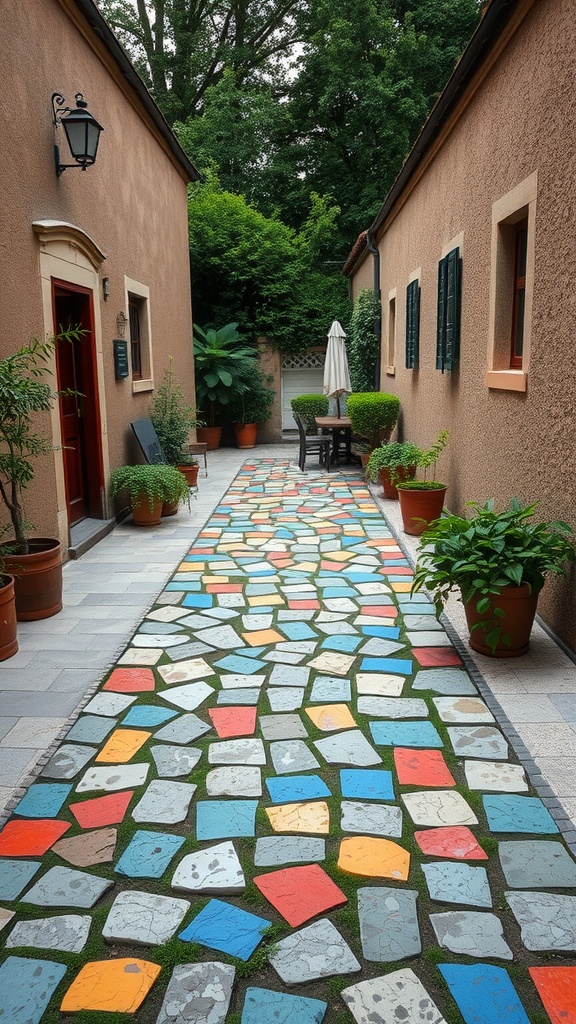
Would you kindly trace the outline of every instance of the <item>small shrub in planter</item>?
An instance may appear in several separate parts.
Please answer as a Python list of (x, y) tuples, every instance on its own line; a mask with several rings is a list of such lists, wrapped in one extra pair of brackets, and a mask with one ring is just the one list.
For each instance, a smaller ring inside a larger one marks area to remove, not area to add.
[(347, 410), (351, 423), (352, 430), (354, 434), (366, 439), (372, 450), (389, 441), (392, 432), (396, 424), (400, 407), (400, 402), (397, 396), (380, 392), (366, 392), (364, 393), (354, 393), (349, 396), (347, 404)]
[(395, 485), (398, 480), (409, 479), (414, 476), (422, 450), (411, 442), (392, 442), (374, 449), (370, 455), (366, 468), (366, 476), (368, 480), (375, 481), (379, 478), (380, 470), (388, 470), (388, 476), (391, 484)]
[(140, 465), (119, 467), (113, 470), (111, 476), (111, 493), (113, 498), (117, 497), (122, 490), (127, 492), (130, 506), (137, 522), (140, 509), (144, 516), (152, 515), (152, 525), (160, 522), (163, 504), (183, 503), (189, 499), (189, 488), (185, 477), (174, 467), (160, 464), (152, 465), (142, 464)]
[(168, 366), (165, 370), (162, 384), (158, 387), (150, 413), (150, 417), (169, 465), (174, 466), (192, 464), (186, 449), (191, 429), (198, 426), (202, 426), (202, 422), (196, 418), (194, 408), (186, 402), (180, 382), (173, 372), (171, 356)]
[(313, 434), (318, 432), (318, 428), (315, 422), (315, 417), (322, 417), (328, 415), (329, 402), (327, 397), (321, 394), (305, 394), (297, 397), (291, 400), (291, 409), (303, 420), (307, 434)]

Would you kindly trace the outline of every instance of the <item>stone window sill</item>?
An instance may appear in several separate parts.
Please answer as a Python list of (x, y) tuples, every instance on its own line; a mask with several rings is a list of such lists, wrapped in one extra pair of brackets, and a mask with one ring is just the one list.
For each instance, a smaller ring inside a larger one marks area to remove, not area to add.
[(154, 383), (153, 379), (143, 379), (139, 380), (132, 380), (132, 389), (133, 393), (149, 392), (154, 390)]
[(491, 389), (496, 389), (520, 392), (525, 392), (527, 388), (527, 373), (521, 370), (488, 370), (486, 376), (486, 386)]

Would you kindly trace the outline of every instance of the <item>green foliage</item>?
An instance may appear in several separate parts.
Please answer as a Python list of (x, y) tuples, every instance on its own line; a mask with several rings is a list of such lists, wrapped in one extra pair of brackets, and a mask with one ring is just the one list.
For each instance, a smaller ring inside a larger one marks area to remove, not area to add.
[(432, 523), (422, 535), (412, 590), (417, 591), (425, 587), (432, 592), (436, 610), (440, 614), (452, 590), (459, 588), (464, 602), (475, 600), (478, 614), (491, 613), (494, 617), (483, 619), (478, 625), (487, 632), (486, 643), (494, 650), (499, 640), (506, 642), (502, 620), (505, 612), (491, 601), (505, 587), (527, 584), (533, 593), (539, 593), (549, 573), (565, 575), (566, 562), (576, 561), (575, 538), (572, 528), (563, 521), (531, 523), (537, 504), (523, 505), (514, 497), (505, 510), (496, 513), (493, 498), (483, 504), (468, 502), (474, 513), (470, 519), (450, 514)]
[(371, 446), (375, 448), (388, 441), (396, 423), (400, 406), (399, 399), (394, 395), (378, 392), (359, 392), (350, 395), (347, 402), (347, 409), (353, 432), (365, 438)]
[(174, 467), (167, 465), (141, 465), (117, 467), (113, 470), (111, 476), (111, 494), (114, 499), (123, 490), (127, 491), (131, 507), (138, 508), (147, 500), (151, 510), (157, 501), (172, 503), (178, 501), (182, 503), (189, 499), (189, 490), (185, 477)]
[(378, 479), (378, 473), (381, 468), (389, 468), (391, 480), (394, 484), (399, 469), (408, 470), (417, 466), (422, 450), (411, 442), (390, 442), (373, 450), (367, 464), (365, 474), (367, 479), (373, 481)]
[[(423, 479), (403, 480), (399, 486), (401, 489), (424, 490), (442, 489), (445, 485), (436, 481), (435, 477), (436, 465), (440, 455), (448, 443), (449, 433), (447, 430), (442, 430), (429, 449), (422, 449), (414, 446), (415, 464), (417, 468), (423, 469), (424, 473)], [(432, 479), (428, 481), (427, 476), (428, 471), (432, 466)]]
[(227, 411), (231, 422), (238, 422), (244, 424), (266, 422), (272, 414), (272, 407), (275, 397), (275, 391), (268, 386), (273, 382), (273, 376), (264, 374), (255, 359), (254, 364), (251, 368), (250, 373), (246, 380), (247, 389), (229, 404)]
[(61, 392), (55, 391), (42, 377), (51, 373), (48, 363), (54, 354), (58, 341), (71, 342), (80, 338), (84, 332), (79, 327), (72, 327), (43, 341), (34, 339), (14, 353), (0, 359), (0, 496), (10, 516), (15, 539), (10, 551), (19, 554), (29, 553), (26, 532), (29, 526), (25, 519), (23, 504), (23, 492), (34, 479), (34, 459), (55, 450), (51, 440), (34, 427), (36, 414), (49, 412)]
[(208, 417), (209, 426), (213, 426), (222, 409), (237, 399), (248, 390), (248, 382), (254, 366), (256, 355), (255, 350), (241, 344), (236, 323), (229, 323), (217, 330), (210, 328), (205, 331), (196, 324), (194, 328), (194, 348), (197, 404)]
[(317, 433), (318, 429), (315, 420), (316, 416), (328, 416), (329, 401), (327, 397), (321, 394), (307, 394), (295, 397), (291, 401), (291, 407), (294, 413), (298, 414), (304, 423), (306, 433)]
[(174, 375), (171, 356), (164, 372), (163, 382), (156, 391), (150, 417), (165, 455), (168, 463), (173, 466), (181, 464), (190, 431), (193, 427), (203, 424), (195, 418), (195, 409), (187, 404), (178, 378)]
[(379, 347), (379, 339), (374, 330), (374, 322), (379, 322), (380, 312), (380, 304), (372, 289), (362, 289), (356, 297), (350, 322), (349, 336), (347, 344), (349, 368), (353, 391), (360, 392), (368, 392), (374, 390), (375, 384), (375, 376)]

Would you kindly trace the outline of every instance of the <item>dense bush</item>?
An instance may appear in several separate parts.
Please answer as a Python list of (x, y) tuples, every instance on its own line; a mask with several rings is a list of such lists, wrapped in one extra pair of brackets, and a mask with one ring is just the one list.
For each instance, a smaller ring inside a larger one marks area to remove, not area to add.
[(364, 392), (373, 391), (375, 387), (375, 375), (378, 356), (379, 341), (373, 327), (380, 317), (380, 305), (378, 300), (371, 289), (362, 289), (358, 294), (355, 301), (351, 319), (347, 344), (349, 368), (353, 392)]
[(327, 416), (329, 407), (328, 398), (321, 394), (309, 394), (299, 396), (291, 400), (291, 405), (293, 412), (298, 414), (303, 421), (307, 433), (316, 433), (318, 429), (315, 422), (315, 416)]
[(388, 441), (397, 421), (400, 405), (399, 399), (395, 395), (379, 392), (351, 394), (348, 399), (347, 407), (348, 415), (351, 421), (353, 433), (366, 439), (373, 449)]

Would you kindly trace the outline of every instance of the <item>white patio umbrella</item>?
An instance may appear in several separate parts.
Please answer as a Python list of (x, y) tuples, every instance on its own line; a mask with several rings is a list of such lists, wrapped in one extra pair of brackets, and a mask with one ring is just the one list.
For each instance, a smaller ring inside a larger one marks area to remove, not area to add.
[(323, 390), (325, 395), (335, 397), (337, 404), (337, 414), (340, 418), (340, 395), (351, 392), (352, 388), (350, 378), (345, 341), (346, 335), (340, 323), (335, 319), (328, 334), (328, 342), (324, 369)]

